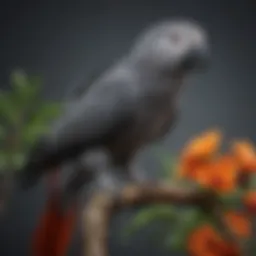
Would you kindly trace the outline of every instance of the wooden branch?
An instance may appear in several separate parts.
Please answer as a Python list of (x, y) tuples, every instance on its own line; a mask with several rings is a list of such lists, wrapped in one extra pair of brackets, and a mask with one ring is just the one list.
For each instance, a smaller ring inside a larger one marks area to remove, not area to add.
[(83, 236), (85, 240), (83, 244), (84, 246), (84, 255), (91, 256), (108, 256), (108, 237), (109, 223), (112, 211), (113, 199), (111, 195), (107, 193), (100, 193), (93, 196), (91, 200), (85, 209), (83, 219), (84, 220), (83, 225), (83, 232), (84, 232)]
[[(117, 210), (137, 205), (140, 205), (166, 203), (189, 205), (194, 205), (210, 211), (217, 209), (215, 206), (217, 202), (214, 198), (213, 194), (192, 189), (186, 189), (174, 186), (170, 186), (170, 184), (162, 183), (158, 183), (154, 184), (129, 184), (123, 188), (119, 194), (112, 194), (109, 192), (99, 192), (92, 196), (91, 200), (88, 203), (84, 211), (83, 219), (84, 243), (84, 255), (89, 256), (108, 256), (108, 234), (110, 218)], [(237, 242), (237, 238), (232, 235), (220, 218), (219, 225), (220, 230), (227, 239), (234, 240), (231, 242)], [(214, 212), (216, 218), (219, 218), (218, 212)]]

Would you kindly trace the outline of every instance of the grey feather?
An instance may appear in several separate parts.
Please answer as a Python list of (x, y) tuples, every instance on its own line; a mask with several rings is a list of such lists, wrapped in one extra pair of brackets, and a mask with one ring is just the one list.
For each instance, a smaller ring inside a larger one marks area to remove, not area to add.
[(95, 147), (104, 147), (109, 151), (114, 165), (126, 166), (141, 148), (160, 138), (168, 132), (175, 122), (177, 115), (177, 98), (180, 88), (188, 76), (206, 65), (208, 59), (209, 49), (208, 39), (206, 33), (197, 23), (184, 20), (162, 22), (153, 26), (144, 32), (135, 42), (129, 53), (95, 80), (88, 90), (69, 105), (65, 112), (55, 123), (47, 136), (39, 142), (33, 151), (27, 164), (22, 172), (25, 180), (33, 180), (32, 184), (46, 171), (57, 165), (61, 164), (70, 159), (78, 157), (83, 153)]

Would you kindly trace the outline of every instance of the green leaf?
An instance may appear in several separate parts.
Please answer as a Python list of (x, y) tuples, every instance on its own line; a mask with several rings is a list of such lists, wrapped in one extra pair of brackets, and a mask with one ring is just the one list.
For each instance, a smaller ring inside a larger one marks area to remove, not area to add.
[(48, 131), (50, 122), (52, 121), (60, 114), (61, 110), (61, 104), (57, 103), (45, 103), (40, 106), (33, 114), (30, 119), (23, 128), (22, 140), (26, 146), (30, 146), (42, 135), (46, 134)]
[(29, 85), (24, 86), (20, 86), (16, 88), (15, 92), (16, 98), (19, 102), (21, 106), (32, 106), (32, 103), (33, 105), (36, 99), (37, 101), (40, 95), (40, 90), (39, 86), (33, 85), (27, 84)]
[[(0, 171), (6, 171), (13, 168), (17, 168), (18, 169), (23, 165), (26, 153), (28, 150), (39, 137), (47, 132), (49, 123), (58, 116), (61, 110), (61, 104), (57, 103), (48, 103), (40, 99), (42, 80), (37, 76), (29, 76), (21, 70), (16, 70), (10, 75), (11, 91), (0, 92), (0, 120), (1, 124), (0, 129), (0, 144), (1, 148), (0, 157)], [(4, 143), (7, 132), (10, 137), (14, 136), (18, 144), (13, 144), (1, 143), (1, 139)]]
[(15, 104), (18, 105), (21, 110), (21, 111), (24, 115), (29, 109), (30, 108), (34, 108), (37, 104), (40, 95), (41, 81), (38, 77), (30, 77), (20, 70), (16, 70), (11, 74), (10, 79), (11, 84), (13, 89), (12, 90), (13, 95), (15, 100)]
[(0, 172), (4, 172), (6, 170), (8, 163), (8, 158), (7, 154), (3, 151), (0, 151)]
[(22, 141), (24, 144), (24, 148), (26, 144), (26, 148), (29, 147), (31, 147), (38, 138), (42, 135), (46, 134), (48, 131), (49, 127), (46, 125), (37, 125), (29, 124), (31, 125), (26, 125), (23, 130), (22, 137)]
[(12, 157), (12, 166), (15, 170), (21, 168), (23, 165), (25, 161), (25, 154), (23, 153), (13, 153), (11, 159)]
[(4, 138), (6, 135), (6, 130), (4, 126), (2, 125), (0, 125), (0, 140), (4, 139)]
[(174, 156), (170, 156), (170, 155), (165, 153), (160, 150), (156, 150), (158, 151), (155, 151), (155, 154), (159, 160), (162, 167), (163, 172), (162, 173), (162, 177), (165, 178), (171, 178), (174, 174), (176, 170), (176, 157)]
[(13, 170), (21, 167), (24, 163), (25, 158), (25, 154), (21, 152), (10, 152), (2, 150), (1, 152), (0, 150), (0, 171), (4, 172), (9, 170)]
[(254, 174), (250, 176), (250, 188), (252, 189), (256, 189), (256, 175)]
[(208, 216), (204, 214), (201, 210), (196, 208), (191, 208), (193, 209), (182, 209), (179, 214), (179, 219), (178, 219), (174, 228), (172, 231), (166, 238), (165, 244), (169, 249), (171, 248), (177, 250), (179, 250), (184, 249), (187, 240), (192, 231), (196, 228), (204, 223), (209, 221)]
[(235, 207), (235, 208), (239, 205), (241, 204), (241, 200), (243, 196), (244, 192), (242, 189), (237, 189), (236, 191), (230, 194), (221, 195), (220, 200), (221, 198), (221, 201), (226, 208), (231, 208)]
[(190, 209), (185, 209), (181, 211), (179, 215), (180, 219), (179, 218), (180, 222), (181, 225), (186, 227), (190, 229), (191, 228), (193, 228), (203, 221), (207, 218), (207, 216), (203, 214), (201, 210), (196, 208), (192, 208)]
[(10, 124), (15, 124), (17, 121), (20, 115), (20, 110), (18, 106), (13, 93), (11, 92), (1, 92), (0, 95), (0, 116), (1, 122), (6, 122)]
[(16, 70), (12, 72), (10, 76), (10, 83), (12, 87), (13, 85), (14, 89), (15, 89), (19, 87), (24, 87), (28, 85), (29, 84), (28, 79), (26, 73), (22, 70)]
[(176, 215), (175, 207), (166, 205), (158, 205), (156, 206), (152, 206), (141, 210), (133, 217), (132, 221), (128, 223), (126, 231), (127, 235), (130, 235), (139, 230), (146, 227), (152, 223), (152, 222), (159, 221), (164, 221), (169, 224), (173, 223), (175, 219)]
[(171, 230), (166, 236), (164, 239), (164, 245), (167, 249), (171, 251), (172, 250), (179, 251), (184, 250), (186, 243), (186, 234), (184, 229), (180, 228), (180, 229)]
[(164, 170), (165, 177), (169, 177), (171, 178), (175, 174), (176, 168), (176, 162), (174, 157), (170, 157), (171, 156), (167, 157), (163, 157), (162, 162)]
[(60, 115), (62, 108), (61, 109), (62, 105), (59, 103), (44, 103), (38, 108), (35, 116), (34, 117), (32, 122), (36, 123), (37, 125), (46, 124), (51, 121), (53, 120)]
[(38, 89), (38, 93), (40, 93), (39, 89), (41, 88), (41, 87), (43, 83), (42, 78), (39, 76), (38, 76), (32, 75), (34, 76), (29, 76), (28, 78), (29, 84), (35, 88), (36, 88)]

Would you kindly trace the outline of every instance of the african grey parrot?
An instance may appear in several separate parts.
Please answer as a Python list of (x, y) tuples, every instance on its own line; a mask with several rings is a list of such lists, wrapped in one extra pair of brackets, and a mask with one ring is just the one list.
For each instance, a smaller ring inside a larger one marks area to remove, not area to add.
[(157, 140), (167, 133), (173, 125), (177, 117), (177, 95), (186, 78), (196, 71), (206, 67), (209, 59), (209, 46), (207, 33), (198, 23), (184, 19), (162, 21), (153, 25), (144, 31), (138, 38), (129, 52), (121, 59), (95, 80), (88, 90), (69, 105), (61, 117), (55, 122), (46, 136), (40, 139), (31, 152), (26, 165), (21, 171), (21, 184), (25, 188), (37, 183), (40, 177), (66, 161), (79, 158), (83, 153), (98, 148), (103, 148), (108, 152), (113, 166), (118, 166), (128, 170), (132, 159), (141, 148)]

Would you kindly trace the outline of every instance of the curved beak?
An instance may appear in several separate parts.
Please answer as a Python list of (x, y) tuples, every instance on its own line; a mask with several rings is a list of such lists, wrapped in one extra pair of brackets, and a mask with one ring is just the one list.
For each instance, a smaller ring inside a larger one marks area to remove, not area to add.
[(194, 48), (191, 52), (187, 54), (186, 58), (182, 61), (181, 65), (183, 70), (187, 70), (188, 71), (193, 70), (197, 70), (202, 71), (200, 70), (205, 70), (209, 67), (210, 63), (210, 52), (208, 48), (209, 47), (196, 47), (198, 48)]

